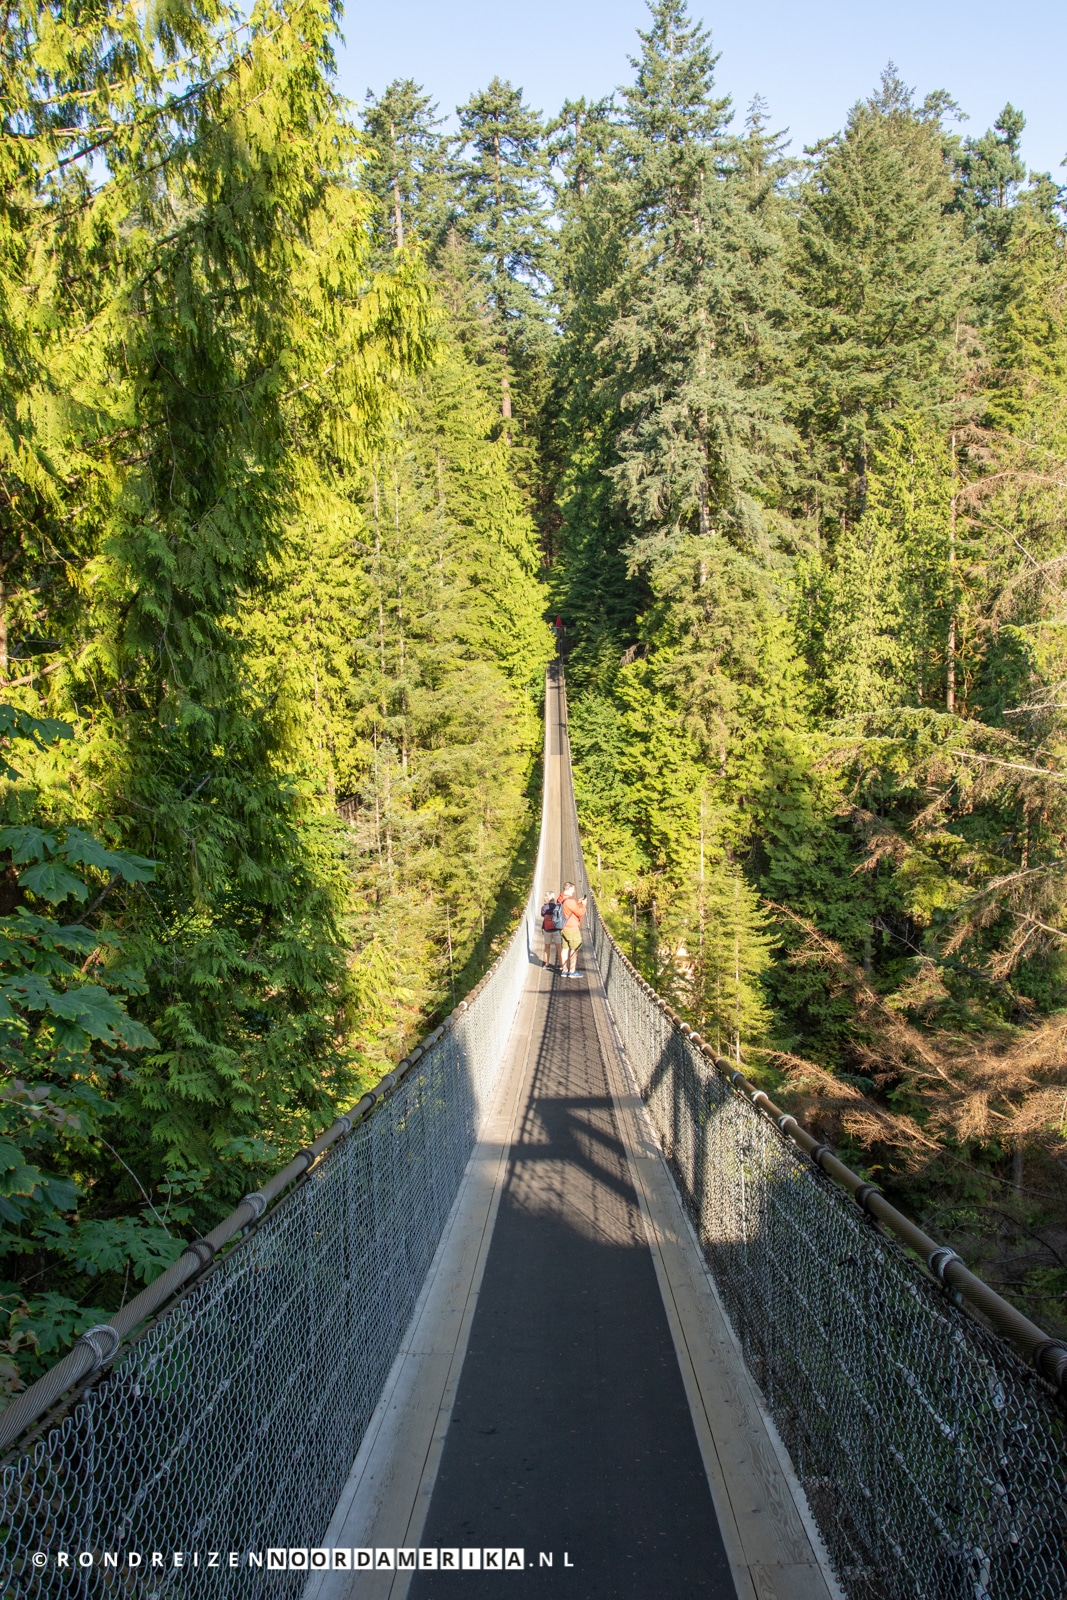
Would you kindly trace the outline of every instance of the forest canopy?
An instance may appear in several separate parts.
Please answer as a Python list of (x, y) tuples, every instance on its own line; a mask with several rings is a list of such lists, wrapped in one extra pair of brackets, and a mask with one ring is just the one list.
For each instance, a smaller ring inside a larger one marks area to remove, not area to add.
[(617, 94), (544, 114), (497, 76), (446, 118), (427, 87), (402, 78), (349, 106), (333, 83), (339, 10), (322, 0), (79, 6), (14, 4), (0, 47), (0, 734), (4, 757), (0, 926), (0, 1378), (10, 1394), (119, 1304), (381, 1074), (487, 967), (525, 897), (536, 838), (540, 698), (555, 613), (567, 622), (570, 726), (587, 866), (607, 922), (651, 982), (725, 1054), (735, 1055), (1040, 1321), (1062, 1322), (1067, 1275), (1067, 874), (1067, 537), (1067, 267), (1064, 190), (1021, 160), (1024, 113), (1008, 104), (988, 133), (961, 136), (949, 91), (913, 92), (890, 66), (837, 132), (798, 152), (759, 100), (740, 114), (717, 83), (718, 57), (683, 0), (654, 0)]

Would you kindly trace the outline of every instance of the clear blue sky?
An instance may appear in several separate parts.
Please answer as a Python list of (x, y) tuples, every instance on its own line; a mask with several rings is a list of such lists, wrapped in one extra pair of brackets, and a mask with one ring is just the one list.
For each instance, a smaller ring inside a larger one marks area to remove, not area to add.
[[(716, 79), (741, 112), (757, 92), (769, 101), (774, 127), (790, 127), (794, 151), (839, 129), (854, 101), (870, 92), (890, 57), (921, 99), (930, 89), (946, 88), (970, 117), (962, 132), (982, 133), (1008, 99), (1027, 114), (1023, 154), (1033, 169), (1051, 170), (1059, 183), (1067, 182), (1067, 57), (1067, 0), (975, 0), (968, 6), (941, 0), (809, 0), (803, 5), (774, 0), (719, 9), (690, 0), (692, 14), (702, 17), (721, 56)], [(496, 73), (524, 87), (528, 104), (550, 114), (569, 96), (600, 97), (629, 76), (628, 60), (648, 11), (640, 0), (426, 0), (347, 0), (339, 78), (343, 92), (361, 102), (368, 86), (379, 92), (394, 77), (413, 77), (430, 91), (446, 114)]]

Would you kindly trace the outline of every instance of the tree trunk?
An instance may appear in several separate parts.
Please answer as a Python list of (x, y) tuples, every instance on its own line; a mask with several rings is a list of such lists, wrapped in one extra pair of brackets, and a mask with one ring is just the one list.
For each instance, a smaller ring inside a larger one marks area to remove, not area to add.
[[(404, 243), (403, 222), (398, 173), (394, 172), (393, 184), (394, 222), (394, 230), (396, 249), (402, 249)], [(390, 134), (393, 148), (394, 160), (396, 153), (396, 135), (395, 124), (390, 122)]]
[(947, 645), (946, 678), (946, 709), (950, 714), (954, 713), (956, 701), (957, 609), (956, 574), (956, 527), (957, 513), (956, 468), (957, 442), (955, 428), (951, 435), (951, 457), (952, 491), (950, 500), (949, 521), (950, 605)]
[(408, 710), (408, 699), (405, 679), (406, 665), (403, 601), (402, 570), (402, 540), (400, 518), (399, 482), (397, 469), (394, 464), (394, 527), (396, 538), (396, 572), (398, 651), (398, 669), (403, 717), (401, 728), (401, 767), (406, 778), (408, 771), (407, 722)]
[(397, 250), (403, 249), (404, 241), (403, 221), (399, 187), (398, 179), (394, 177), (393, 186), (394, 210), (394, 231)]
[(379, 649), (380, 668), (382, 676), (380, 703), (381, 714), (384, 720), (387, 710), (385, 697), (386, 671), (383, 583), (381, 557), (380, 497), (378, 480), (376, 472), (372, 477), (372, 502), (375, 533), (375, 578), (377, 590)]

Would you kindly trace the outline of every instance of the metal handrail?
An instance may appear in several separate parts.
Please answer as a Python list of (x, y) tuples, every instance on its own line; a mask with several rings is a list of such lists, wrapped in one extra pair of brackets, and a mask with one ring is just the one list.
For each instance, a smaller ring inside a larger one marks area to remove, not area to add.
[(954, 1248), (936, 1241), (888, 1201), (880, 1189), (851, 1170), (833, 1150), (753, 1084), (736, 1063), (720, 1055), (656, 992), (620, 948), (597, 909), (597, 923), (613, 950), (648, 997), (729, 1083), (774, 1125), (781, 1137), (799, 1147), (819, 1170), (851, 1195), (856, 1204), (918, 1257), (935, 1282), (953, 1293), (967, 1307), (980, 1313), (998, 1334), (1010, 1341), (1061, 1397), (1067, 1397), (1067, 1342), (1053, 1338), (968, 1269)]
[(888, 1201), (880, 1189), (851, 1170), (826, 1142), (820, 1140), (748, 1079), (737, 1063), (717, 1054), (647, 981), (623, 951), (600, 914), (584, 862), (577, 808), (571, 785), (571, 817), (577, 857), (585, 872), (597, 928), (602, 931), (618, 958), (650, 1000), (701, 1053), (706, 1060), (777, 1129), (779, 1136), (796, 1145), (810, 1158), (816, 1168), (847, 1192), (864, 1212), (883, 1226), (917, 1257), (933, 1279), (968, 1308), (979, 1313), (997, 1333), (1013, 1344), (1033, 1367), (1063, 1398), (1067, 1398), (1067, 1341), (1050, 1336), (966, 1267), (960, 1255), (950, 1246), (939, 1243)]
[[(420, 1060), (445, 1035), (450, 1032), (491, 981), (534, 909), (533, 902), (542, 873), (547, 795), (543, 796), (541, 834), (533, 881), (523, 915), (501, 953), (461, 1002), (361, 1099), (252, 1194), (246, 1195), (232, 1212), (206, 1235), (190, 1242), (176, 1261), (106, 1322), (84, 1332), (67, 1354), (0, 1412), (0, 1456), (57, 1406), (62, 1398), (110, 1369), (123, 1345), (204, 1274), (229, 1244), (234, 1250), (259, 1227), (273, 1206), (310, 1173), (327, 1151), (386, 1101)], [(547, 752), (548, 727), (545, 722), (543, 754)]]
[(112, 1365), (122, 1346), (144, 1325), (206, 1271), (229, 1243), (237, 1247), (262, 1221), (270, 1208), (311, 1171), (321, 1156), (385, 1101), (422, 1057), (443, 1036), (450, 1031), (495, 974), (506, 952), (502, 952), (464, 1000), (425, 1038), (352, 1107), (259, 1188), (243, 1198), (236, 1208), (207, 1234), (190, 1242), (176, 1261), (112, 1317), (82, 1334), (66, 1355), (0, 1412), (0, 1454), (7, 1449), (68, 1394)]

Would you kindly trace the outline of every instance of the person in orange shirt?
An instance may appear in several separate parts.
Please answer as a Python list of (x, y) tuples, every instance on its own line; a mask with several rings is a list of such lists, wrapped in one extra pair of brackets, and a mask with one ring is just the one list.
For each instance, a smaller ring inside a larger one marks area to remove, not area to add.
[(562, 931), (563, 956), (560, 976), (576, 976), (581, 975), (576, 963), (581, 943), (581, 922), (587, 911), (587, 897), (576, 898), (576, 887), (572, 882), (566, 882), (558, 896), (564, 911), (564, 925)]

